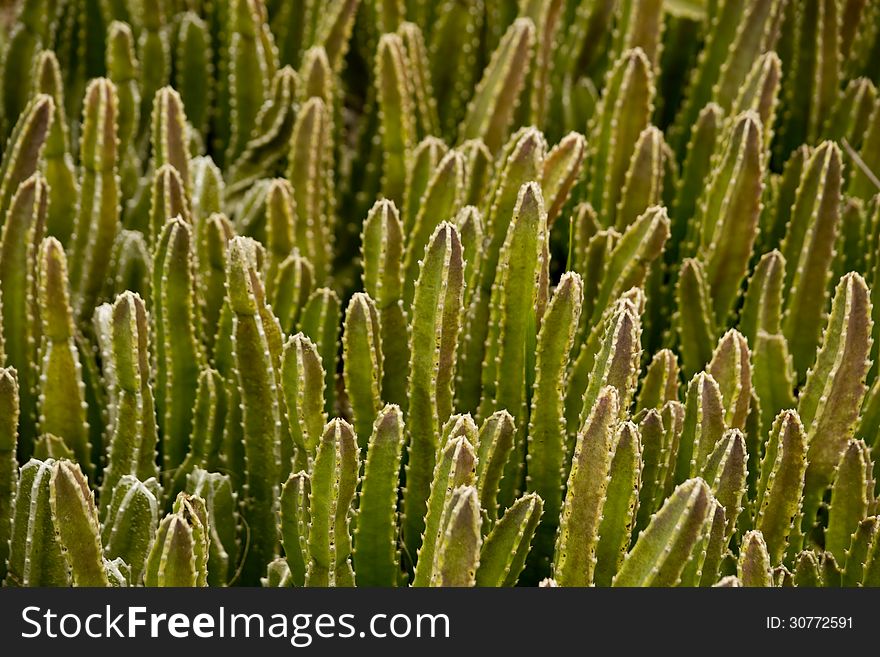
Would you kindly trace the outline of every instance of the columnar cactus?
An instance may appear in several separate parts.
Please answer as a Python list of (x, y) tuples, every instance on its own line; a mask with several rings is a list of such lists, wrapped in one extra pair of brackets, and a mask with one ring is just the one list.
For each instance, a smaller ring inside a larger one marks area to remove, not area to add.
[(0, 27), (0, 579), (8, 586), (818, 586), (880, 586), (880, 461), (880, 125), (878, 1), (719, 0), (715, 2), (409, 1), (21, 2)]

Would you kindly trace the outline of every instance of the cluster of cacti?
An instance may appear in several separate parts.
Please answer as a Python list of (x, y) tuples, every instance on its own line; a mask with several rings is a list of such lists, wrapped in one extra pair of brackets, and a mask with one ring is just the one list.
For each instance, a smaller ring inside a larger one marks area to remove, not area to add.
[(873, 449), (880, 445), (880, 96), (880, 0), (361, 0), (22, 0), (2, 33), (0, 207), (0, 578), (8, 585), (513, 586), (880, 586), (880, 514)]

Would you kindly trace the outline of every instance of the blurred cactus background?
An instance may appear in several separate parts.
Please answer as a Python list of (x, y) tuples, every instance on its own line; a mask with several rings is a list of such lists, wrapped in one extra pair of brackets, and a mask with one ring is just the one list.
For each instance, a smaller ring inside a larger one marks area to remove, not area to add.
[(880, 0), (21, 0), (2, 12), (0, 87), (0, 579), (8, 586), (880, 586), (880, 366)]

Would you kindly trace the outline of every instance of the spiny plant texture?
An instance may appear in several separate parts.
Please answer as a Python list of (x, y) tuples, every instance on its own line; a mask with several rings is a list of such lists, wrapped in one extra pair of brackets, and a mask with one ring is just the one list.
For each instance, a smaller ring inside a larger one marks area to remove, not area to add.
[(0, 27), (0, 579), (6, 586), (731, 586), (880, 586), (880, 134), (880, 0), (744, 0), (346, 1), (20, 0)]

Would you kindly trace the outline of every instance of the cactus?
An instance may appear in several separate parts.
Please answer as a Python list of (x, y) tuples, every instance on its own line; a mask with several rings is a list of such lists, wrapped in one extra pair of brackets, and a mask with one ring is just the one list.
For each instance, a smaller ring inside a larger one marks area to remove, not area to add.
[(293, 105), (298, 87), (302, 84), (297, 75), (290, 67), (284, 67), (277, 72), (271, 83), (271, 87), (267, 98), (255, 120), (256, 125), (252, 135), (241, 154), (230, 168), (229, 177), (229, 191), (231, 195), (241, 193), (262, 176), (271, 175), (281, 165), (287, 153), (296, 118)]
[(352, 298), (347, 309), (343, 334), (344, 372), (345, 386), (352, 409), (353, 422), (362, 453), (366, 450), (367, 442), (371, 433), (372, 421), (381, 407), (381, 395), (380, 386), (382, 379), (383, 357), (379, 316), (375, 303), (367, 294), (357, 293)]
[(275, 367), (267, 340), (267, 334), (259, 307), (262, 301), (262, 284), (256, 266), (256, 245), (247, 238), (236, 237), (230, 242), (227, 273), (227, 298), (233, 314), (233, 335), (235, 368), (240, 388), (247, 496), (243, 501), (243, 514), (250, 528), (250, 547), (243, 570), (251, 577), (258, 576), (277, 551), (277, 533), (275, 510), (281, 466), (280, 412)]
[(238, 534), (238, 508), (236, 495), (233, 489), (229, 476), (215, 472), (211, 473), (197, 467), (186, 478), (186, 492), (191, 496), (203, 499), (207, 516), (209, 537), (207, 569), (207, 581), (209, 586), (224, 586), (234, 580), (240, 552), (240, 540)]
[(454, 587), (469, 587), (475, 585), (482, 545), (480, 516), (476, 490), (471, 486), (461, 486), (453, 491), (444, 510), (444, 519), (431, 579), (431, 586)]
[(511, 586), (516, 583), (530, 549), (530, 543), (539, 523), (543, 509), (541, 497), (535, 493), (529, 493), (516, 501), (493, 528), (482, 544), (476, 576), (476, 586)]
[(538, 180), (541, 171), (545, 147), (542, 135), (536, 130), (527, 129), (511, 137), (501, 157), (503, 158), (496, 184), (487, 201), (488, 210), (485, 214), (486, 234), (476, 289), (471, 293), (464, 323), (463, 344), (458, 356), (458, 369), (460, 378), (456, 386), (456, 400), (459, 408), (474, 411), (480, 403), (481, 370), (489, 328), (490, 300), (501, 251), (522, 185), (530, 180)]
[(74, 339), (75, 332), (68, 292), (66, 288), (67, 276), (66, 258), (62, 247), (55, 238), (49, 237), (44, 240), (40, 247), (38, 272), (41, 324), (43, 328), (38, 407), (38, 423), (41, 433), (60, 435), (76, 460), (88, 473), (92, 472), (88, 421), (86, 417), (85, 388), (82, 379), (80, 359)]
[(36, 96), (25, 108), (16, 122), (13, 130), (6, 143), (2, 165), (0, 165), (0, 217), (6, 218), (13, 196), (21, 184), (36, 172), (46, 142), (55, 119), (55, 105), (51, 96), (41, 93)]
[(496, 519), (499, 489), (504, 471), (514, 447), (516, 428), (513, 417), (505, 410), (500, 410), (487, 417), (480, 427), (475, 446), (477, 455), (477, 463), (476, 476), (478, 493), (484, 513), (490, 521)]
[(613, 424), (619, 412), (619, 396), (616, 388), (607, 386), (600, 391), (582, 428), (578, 434), (561, 515), (555, 550), (555, 560), (553, 566), (554, 579), (563, 586), (588, 585), (592, 583), (597, 562), (596, 553), (603, 508), (606, 502), (614, 450)]
[(17, 374), (13, 368), (3, 368), (0, 372), (0, 424), (0, 440), (0, 458), (2, 458), (2, 479), (0, 479), (0, 547), (0, 574), (5, 579), (7, 572), (7, 560), (9, 556), (12, 521), (14, 510), (15, 492), (18, 476), (18, 466), (16, 458), (16, 450), (18, 434), (19, 404), (19, 397)]
[(822, 316), (825, 305), (828, 275), (839, 215), (841, 168), (841, 152), (835, 144), (826, 142), (816, 150), (805, 166), (781, 251), (787, 262), (785, 284), (790, 291), (783, 318), (783, 332), (789, 343), (796, 372), (802, 381), (818, 345)]
[(408, 233), (412, 228), (417, 214), (421, 206), (421, 199), (425, 192), (431, 176), (439, 162), (448, 152), (449, 148), (443, 141), (435, 137), (426, 137), (414, 147), (409, 160), (406, 173), (406, 186), (404, 196), (404, 202), (401, 208), (404, 233)]
[(327, 417), (324, 411), (324, 382), (325, 376), (320, 355), (314, 343), (302, 333), (298, 333), (287, 341), (284, 347), (281, 368), (283, 397), (285, 401), (290, 433), (296, 449), (296, 466), (309, 470), (309, 463), (314, 457)]
[(640, 135), (647, 126), (652, 107), (654, 92), (654, 78), (649, 60), (641, 48), (636, 47), (623, 53), (610, 71), (605, 90), (591, 131), (598, 136), (590, 149), (590, 188), (589, 199), (605, 226), (615, 225), (616, 212), (626, 174)]
[(314, 266), (316, 279), (322, 285), (329, 273), (329, 263), (332, 239), (328, 193), (332, 186), (332, 174), (329, 161), (330, 145), (329, 111), (326, 104), (319, 97), (312, 97), (299, 109), (291, 138), (287, 176), (293, 186), (298, 220), (303, 225), (307, 238), (301, 246), (303, 253)]
[(79, 319), (89, 319), (107, 274), (109, 260), (106, 255), (110, 250), (119, 229), (120, 197), (118, 169), (119, 155), (117, 130), (118, 100), (115, 84), (106, 79), (97, 79), (89, 84), (83, 105), (83, 123), (81, 135), (80, 158), (82, 165), (80, 180), (80, 201), (71, 243), (71, 257), (70, 284), (73, 301)]
[(744, 336), (733, 328), (720, 339), (706, 370), (719, 385), (724, 407), (724, 424), (731, 428), (744, 429), (749, 415), (752, 385), (751, 380), (752, 376), (749, 350), (747, 341)]
[(142, 580), (145, 563), (154, 539), (159, 519), (158, 482), (152, 478), (142, 482), (132, 475), (127, 474), (120, 477), (112, 491), (112, 497), (104, 501), (108, 494), (102, 494), (101, 499), (106, 508), (102, 525), (101, 539), (106, 557), (111, 559), (120, 558), (129, 565), (131, 584), (139, 584)]
[(698, 62), (688, 86), (687, 97), (676, 119), (676, 134), (683, 138), (703, 106), (712, 99), (724, 110), (729, 108), (737, 91), (745, 80), (752, 62), (760, 53), (773, 48), (775, 38), (774, 25), (785, 4), (779, 0), (762, 0), (753, 3), (725, 2), (713, 16), (706, 46), (700, 53)]
[(404, 440), (404, 427), (400, 408), (388, 405), (378, 414), (370, 436), (358, 508), (358, 521), (354, 537), (354, 561), (357, 568), (356, 581), (359, 586), (394, 586), (400, 573), (399, 558), (397, 547), (397, 483)]
[(174, 510), (161, 521), (145, 564), (144, 582), (146, 586), (159, 587), (185, 586), (190, 587), (207, 586), (207, 568), (210, 537), (208, 533), (205, 503), (202, 498), (181, 493), (174, 502)]
[[(193, 12), (188, 12), (182, 15), (179, 27), (175, 60), (182, 64), (175, 69), (175, 84), (182, 94), (181, 99), (188, 112), (191, 124), (199, 133), (204, 134), (208, 123), (213, 91), (212, 86), (213, 78), (211, 74), (212, 58), (210, 38), (207, 25), (203, 19)], [(209, 75), (202, 75), (206, 71)]]
[(744, 536), (742, 549), (738, 565), (738, 573), (744, 587), (771, 587), (771, 566), (766, 544), (760, 531), (750, 531)]
[(22, 0), (0, 25), (0, 575), (6, 585), (195, 586), (880, 586), (877, 481), (880, 476), (880, 340), (880, 109), (877, 90), (878, 4), (875, 0), (574, 1), (254, 0), (216, 1)]
[(3, 320), (3, 354), (8, 364), (18, 371), (20, 403), (20, 437), (19, 450), (22, 455), (29, 455), (36, 435), (35, 414), (35, 379), (40, 327), (38, 312), (37, 270), (38, 253), (44, 232), (48, 199), (45, 180), (37, 174), (23, 182), (13, 198), (0, 235), (0, 308)]
[(299, 331), (313, 340), (321, 359), (325, 377), (325, 384), (323, 389), (325, 409), (329, 412), (335, 408), (338, 345), (341, 319), (340, 301), (337, 294), (329, 288), (319, 288), (312, 293), (300, 314), (298, 327)]
[(825, 546), (839, 564), (845, 564), (852, 537), (856, 532), (861, 521), (867, 518), (869, 507), (873, 497), (873, 480), (865, 481), (868, 462), (868, 448), (863, 442), (853, 440), (847, 446), (841, 458), (836, 470), (829, 511), (828, 525), (825, 534)]
[(409, 360), (408, 345), (408, 326), (402, 303), (403, 285), (402, 287), (404, 239), (402, 224), (396, 207), (389, 201), (382, 200), (376, 203), (370, 211), (364, 223), (362, 239), (363, 283), (364, 290), (375, 301), (380, 318), (380, 329), (383, 358), (383, 374), (381, 382), (381, 397), (406, 409), (406, 368)]
[(755, 527), (761, 531), (766, 543), (771, 563), (776, 564), (782, 560), (786, 547), (786, 541), (794, 523), (799, 517), (807, 451), (806, 434), (796, 411), (783, 411), (775, 420), (760, 468), (760, 482), (758, 486), (756, 501), (757, 514)]
[[(571, 349), (579, 317), (583, 286), (580, 276), (575, 273), (566, 273), (560, 281), (546, 313), (537, 339), (536, 374), (532, 398), (527, 449), (528, 458), (526, 488), (540, 495), (545, 512), (535, 538), (540, 549), (533, 554), (534, 559), (545, 558), (552, 550), (562, 503), (563, 492), (560, 478), (567, 450), (566, 443), (563, 384), (567, 357)], [(543, 576), (549, 574), (549, 562), (535, 564)]]
[(762, 154), (761, 123), (756, 115), (747, 112), (737, 119), (733, 127), (725, 150), (702, 197), (694, 220), (695, 230), (699, 230), (698, 256), (705, 266), (708, 286), (716, 321), (720, 323), (725, 322), (736, 298), (756, 237), (762, 187)]
[(613, 580), (613, 586), (671, 586), (678, 581), (690, 551), (697, 542), (708, 517), (712, 496), (708, 486), (701, 478), (690, 479), (679, 485), (656, 514), (628, 554)]
[(723, 506), (726, 522), (725, 539), (729, 538), (735, 528), (735, 524), (742, 511), (741, 502), (745, 492), (747, 472), (747, 458), (745, 438), (740, 430), (732, 429), (724, 434), (706, 460), (702, 473), (704, 479), (709, 485), (717, 502)]
[(755, 393), (760, 403), (761, 428), (762, 434), (768, 431), (773, 418), (783, 409), (794, 407), (794, 378), (788, 343), (781, 331), (781, 316), (783, 300), (783, 280), (785, 269), (785, 259), (779, 251), (774, 250), (762, 256), (749, 282), (740, 315), (739, 325), (743, 335), (751, 346), (753, 367), (752, 380)]
[(450, 151), (438, 163), (428, 181), (412, 226), (412, 232), (408, 235), (404, 261), (404, 307), (411, 308), (415, 283), (418, 276), (419, 261), (437, 224), (437, 218), (453, 218), (462, 204), (465, 185), (465, 161), (463, 156), (455, 151)]
[(354, 586), (355, 582), (351, 561), (352, 542), (349, 525), (359, 468), (357, 438), (351, 426), (343, 420), (336, 419), (329, 422), (319, 443), (311, 478), (309, 515), (311, 522), (308, 537), (308, 548), (310, 557), (305, 576), (305, 586)]
[(605, 500), (598, 532), (599, 538), (595, 554), (596, 559), (594, 581), (597, 586), (609, 586), (629, 546), (629, 536), (635, 520), (640, 476), (641, 447), (638, 429), (631, 421), (619, 425), (615, 436)]
[(178, 217), (165, 223), (157, 242), (152, 287), (153, 298), (152, 311), (155, 339), (156, 375), (156, 406), (161, 428), (164, 469), (169, 471), (182, 463), (188, 451), (197, 383), (203, 352), (195, 334), (195, 308), (192, 261), (192, 230), (186, 222)]
[(291, 475), (282, 487), (280, 497), (280, 534), (285, 553), (286, 575), (295, 586), (304, 586), (306, 569), (309, 560), (308, 543), (309, 517), (310, 478), (306, 472), (300, 471)]
[(68, 203), (67, 199), (78, 197), (79, 191), (75, 174), (73, 160), (70, 154), (70, 142), (69, 129), (64, 111), (64, 91), (59, 63), (53, 51), (44, 49), (35, 60), (34, 89), (35, 94), (45, 94), (53, 97), (55, 117), (51, 124), (45, 143), (43, 155), (45, 176), (48, 183), (50, 200), (46, 224), (46, 233), (56, 237), (64, 244), (70, 239), (74, 226), (75, 208)]
[(523, 17), (518, 19), (509, 27), (492, 56), (468, 106), (466, 115), (459, 129), (460, 140), (481, 139), (492, 152), (497, 152), (506, 138), (514, 111), (519, 101), (521, 91), (531, 60), (531, 52), (535, 29), (533, 22), (528, 18)]
[(807, 382), (799, 396), (798, 413), (806, 428), (808, 448), (803, 501), (803, 532), (812, 528), (821, 496), (832, 480), (834, 471), (844, 451), (855, 424), (865, 391), (864, 379), (867, 373), (872, 329), (869, 291), (860, 274), (852, 273), (843, 277), (837, 287), (822, 345), (817, 354), (815, 364), (808, 374)]
[(42, 461), (31, 459), (20, 469), (15, 498), (15, 510), (12, 521), (5, 586), (67, 586), (69, 581), (69, 566), (63, 553), (62, 545), (56, 539), (55, 519), (50, 504), (52, 471), (56, 462), (52, 460)]
[(460, 324), (463, 272), (461, 243), (453, 226), (444, 222), (437, 227), (426, 249), (415, 291), (412, 312), (410, 346), (410, 370), (407, 425), (409, 436), (407, 482), (404, 498), (403, 532), (411, 559), (418, 551), (425, 522), (424, 515), (431, 487), (431, 473), (434, 469), (438, 433), (441, 425), (452, 412), (452, 386), (454, 357)]
[[(125, 292), (117, 298), (112, 307), (102, 306), (96, 316), (96, 324), (103, 324), (104, 311), (108, 313), (110, 346), (105, 358), (105, 378), (112, 380), (116, 399), (111, 425), (110, 440), (99, 500), (103, 512), (109, 502), (119, 480), (126, 475), (133, 475), (144, 480), (158, 476), (156, 453), (158, 439), (154, 395), (150, 379), (149, 344), (149, 320), (143, 300), (136, 294)], [(136, 578), (139, 572), (134, 563), (128, 561)]]
[[(542, 253), (545, 247), (547, 218), (540, 189), (535, 184), (521, 188), (512, 221), (499, 258), (500, 277), (494, 283), (490, 305), (490, 325), (482, 371), (482, 397), (478, 413), (484, 418), (500, 408), (506, 408), (523, 430), (527, 416), (526, 383), (529, 374), (526, 354), (530, 345), (535, 343), (535, 328), (540, 320), (536, 307), (539, 302)], [(502, 485), (500, 504), (504, 507), (509, 506), (520, 486), (521, 468), (525, 451), (524, 436), (522, 430), (516, 440), (511, 464), (505, 469)]]
[(851, 548), (847, 551), (844, 571), (842, 577), (842, 586), (853, 587), (862, 584), (868, 552), (875, 541), (878, 529), (878, 519), (875, 515), (860, 522), (852, 538)]
[(391, 33), (382, 36), (378, 43), (376, 69), (377, 91), (380, 109), (383, 152), (383, 174), (382, 189), (385, 197), (396, 203), (400, 203), (405, 185), (405, 177), (408, 163), (415, 140), (415, 117), (407, 81), (411, 79), (408, 61), (403, 41), (397, 34)]
[(74, 586), (108, 586), (109, 584), (104, 568), (97, 511), (94, 500), (94, 495), (89, 486), (88, 481), (77, 465), (64, 460), (54, 462), (50, 481), (50, 505), (52, 517), (72, 579)]
[(675, 453), (676, 459), (673, 469), (675, 481), (679, 483), (701, 472), (710, 453), (723, 435), (725, 429), (723, 400), (720, 388), (710, 373), (700, 372), (689, 383), (686, 395), (682, 431), (679, 444)]
[(236, 0), (229, 9), (231, 30), (229, 58), (230, 65), (228, 85), (229, 90), (231, 129), (231, 139), (225, 157), (231, 161), (242, 152), (248, 139), (250, 132), (267, 92), (270, 81), (277, 66), (273, 43), (267, 44), (264, 37), (267, 29), (263, 20), (264, 7), (260, 0)]
[(193, 416), (193, 423), (188, 454), (182, 463), (176, 468), (168, 491), (170, 495), (174, 495), (184, 489), (186, 483), (194, 471), (209, 469), (213, 470), (218, 469), (221, 459), (220, 455), (226, 418), (226, 397), (222, 378), (216, 370), (206, 369), (200, 373)]
[(141, 92), (138, 82), (141, 67), (136, 55), (135, 38), (130, 24), (116, 20), (108, 25), (107, 42), (106, 65), (108, 78), (116, 85), (118, 96), (118, 126), (119, 148), (121, 155), (121, 184), (126, 197), (137, 189), (140, 163), (134, 150), (140, 126)]
[(660, 409), (666, 402), (678, 399), (679, 375), (679, 369), (676, 355), (667, 348), (659, 351), (653, 356), (642, 380), (636, 404), (636, 412), (651, 408)]
[(466, 435), (451, 436), (438, 458), (427, 503), (427, 512), (424, 520), (425, 526), (418, 554), (413, 582), (413, 586), (427, 586), (436, 575), (436, 559), (444, 538), (443, 529), (448, 504), (452, 504), (453, 494), (459, 487), (470, 486), (474, 483), (476, 459), (472, 443), (468, 440)]

